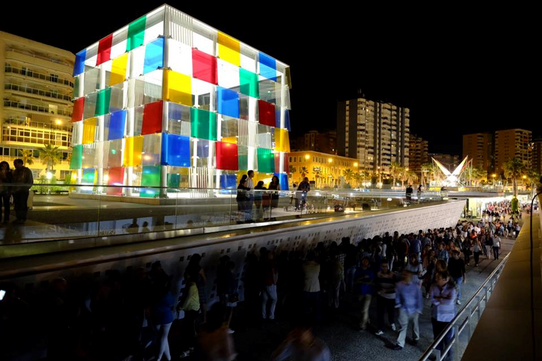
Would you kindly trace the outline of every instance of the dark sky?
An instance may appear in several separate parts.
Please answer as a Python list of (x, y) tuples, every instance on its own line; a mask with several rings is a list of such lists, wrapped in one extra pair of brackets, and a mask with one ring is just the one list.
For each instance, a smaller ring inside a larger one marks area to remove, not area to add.
[[(388, 3), (377, 6), (370, 3), (326, 2), (321, 6), (314, 2), (286, 2), (190, 2), (170, 1), (170, 5), (260, 50), (291, 66), (292, 82), (292, 131), (295, 136), (312, 129), (323, 130), (335, 128), (337, 99), (355, 98), (359, 89), (370, 99), (387, 101), (411, 109), (411, 132), (429, 140), (429, 151), (461, 154), (462, 134), (517, 127), (532, 130), (534, 136), (542, 136), (540, 109), (540, 42), (542, 32), (534, 8), (483, 8), (479, 9), (426, 6), (398, 6)], [(114, 1), (104, 2), (98, 0), (90, 2), (42, 2), (22, 6), (14, 1), (3, 5), (0, 15), (0, 30), (62, 48), (76, 53), (162, 4), (158, 1), (131, 2), (134, 5), (112, 5)]]

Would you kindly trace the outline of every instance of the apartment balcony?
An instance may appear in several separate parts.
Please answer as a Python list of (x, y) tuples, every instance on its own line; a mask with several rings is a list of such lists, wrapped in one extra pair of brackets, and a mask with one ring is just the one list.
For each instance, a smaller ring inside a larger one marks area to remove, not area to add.
[(62, 101), (72, 103), (72, 97), (67, 95), (43, 90), (32, 87), (28, 87), (22, 86), (15, 84), (5, 84), (4, 87), (5, 90), (10, 91), (24, 93), (38, 96), (43, 97), (55, 99)]
[(29, 103), (25, 104), (19, 101), (11, 100), (4, 100), (4, 107), (16, 109), (21, 110), (33, 111), (34, 112), (52, 114), (71, 118), (72, 114), (71, 112), (60, 109), (56, 111), (50, 110), (49, 106), (45, 106)]
[(5, 74), (17, 74), (22, 76), (41, 80), (50, 82), (56, 84), (67, 86), (73, 89), (74, 85), (72, 81), (64, 79), (54, 76), (46, 75), (34, 72), (32, 70), (15, 67), (5, 65)]

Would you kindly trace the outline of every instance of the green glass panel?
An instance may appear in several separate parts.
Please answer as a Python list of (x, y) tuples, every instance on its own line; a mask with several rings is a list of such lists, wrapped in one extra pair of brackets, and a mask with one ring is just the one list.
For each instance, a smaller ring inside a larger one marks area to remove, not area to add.
[(72, 97), (74, 99), (78, 97), (79, 97), (79, 76), (76, 76), (74, 79), (74, 85)]
[(144, 44), (144, 39), (146, 23), (146, 15), (145, 17), (140, 18), (129, 25), (126, 51), (130, 51)]
[(274, 157), (273, 152), (269, 149), (258, 148), (257, 152), (258, 168), (258, 172), (261, 173), (274, 173), (275, 171)]
[(201, 109), (191, 108), (191, 136), (196, 138), (217, 141), (217, 120), (216, 113), (211, 112)]
[(111, 93), (111, 88), (106, 88), (108, 89), (103, 89), (99, 91), (98, 90), (95, 112), (95, 116), (99, 116), (107, 114), (111, 111), (109, 109), (110, 105)]
[(84, 169), (83, 171), (82, 182), (85, 184), (94, 184), (95, 178), (95, 169)]
[(180, 186), (180, 181), (181, 179), (180, 174), (168, 174), (168, 180), (167, 184), (168, 188), (179, 188)]
[(258, 75), (240, 67), (240, 91), (242, 94), (250, 96), (255, 98), (259, 98), (259, 94)]
[(82, 163), (83, 145), (74, 145), (72, 151), (72, 155), (70, 165), (70, 169), (77, 170), (82, 168)]
[[(141, 186), (146, 187), (144, 186), (151, 187), (156, 187), (160, 186), (161, 170), (161, 166), (143, 166)], [(140, 197), (156, 197), (159, 193), (159, 189), (147, 188), (141, 188)]]

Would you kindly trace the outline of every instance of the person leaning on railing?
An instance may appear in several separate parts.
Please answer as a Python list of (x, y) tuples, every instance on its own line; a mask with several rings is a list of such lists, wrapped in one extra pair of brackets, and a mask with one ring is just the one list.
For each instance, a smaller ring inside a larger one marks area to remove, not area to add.
[(8, 223), (10, 214), (10, 200), (12, 191), (11, 186), (13, 179), (12, 173), (10, 169), (9, 164), (5, 161), (0, 162), (0, 221), (2, 214), (2, 208), (4, 208), (4, 216), (3, 214), (4, 223)]
[(29, 191), (33, 184), (33, 178), (31, 170), (24, 166), (22, 159), (16, 159), (14, 162), (15, 169), (13, 172), (13, 190), (14, 206), (17, 219), (13, 222), (17, 224), (22, 224), (26, 222), (28, 209), (27, 203), (29, 195)]

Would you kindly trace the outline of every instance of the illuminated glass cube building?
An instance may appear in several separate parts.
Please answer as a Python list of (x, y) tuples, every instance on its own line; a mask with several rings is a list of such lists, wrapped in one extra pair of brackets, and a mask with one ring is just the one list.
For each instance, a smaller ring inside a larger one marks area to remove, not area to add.
[[(238, 177), (252, 168), (256, 173), (256, 179), (266, 179), (278, 174), (283, 190), (288, 188), (289, 116), (290, 104), (289, 91), (290, 85), (289, 66), (167, 5), (164, 5), (76, 54), (74, 72), (73, 151), (71, 166), (78, 183), (92, 185), (114, 185), (181, 188), (235, 188)], [(165, 193), (151, 188), (141, 191), (124, 188), (107, 188), (102, 191), (110, 195), (157, 197)]]

